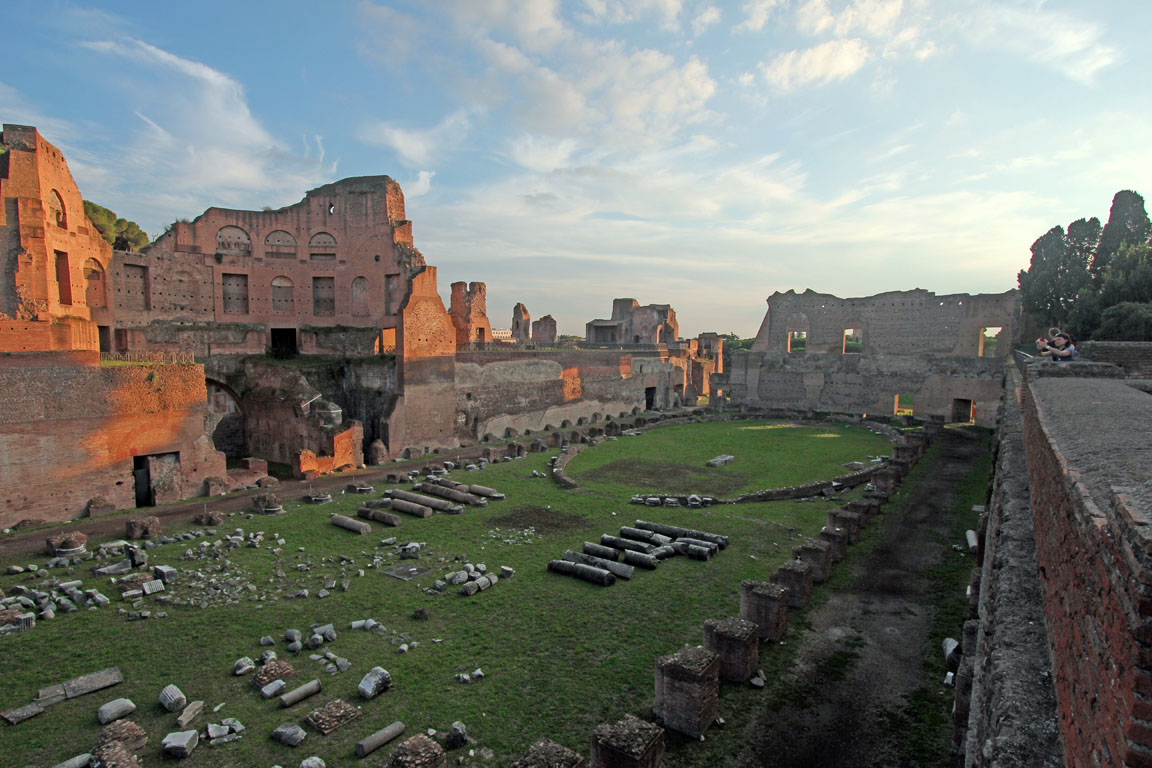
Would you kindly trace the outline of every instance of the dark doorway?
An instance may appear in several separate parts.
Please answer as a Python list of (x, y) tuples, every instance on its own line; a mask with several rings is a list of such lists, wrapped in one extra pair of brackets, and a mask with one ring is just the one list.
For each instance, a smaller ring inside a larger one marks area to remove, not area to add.
[(951, 422), (956, 423), (968, 423), (973, 421), (974, 417), (974, 410), (973, 401), (969, 399), (953, 399), (952, 404), (952, 413)]
[(276, 358), (292, 358), (298, 356), (297, 337), (297, 333), (295, 328), (272, 328), (270, 331), (270, 339), (271, 355)]
[(650, 411), (654, 408), (656, 396), (656, 387), (645, 387), (645, 408)]
[(99, 351), (103, 354), (111, 353), (111, 331), (109, 326), (98, 326)]
[(133, 460), (133, 473), (135, 489), (135, 499), (136, 507), (147, 507), (155, 505), (154, 495), (151, 483), (148, 456), (135, 456)]

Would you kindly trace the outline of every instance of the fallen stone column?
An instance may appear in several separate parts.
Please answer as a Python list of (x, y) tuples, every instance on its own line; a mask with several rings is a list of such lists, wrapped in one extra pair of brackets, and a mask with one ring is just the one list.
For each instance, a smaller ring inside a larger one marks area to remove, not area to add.
[(495, 490), (484, 486), (474, 484), (467, 487), (469, 492), (474, 495), (489, 498), (496, 500), (501, 500), (505, 498), (505, 495)]
[(631, 579), (634, 572), (634, 567), (614, 561), (586, 554), (577, 553), (570, 550), (565, 552), (563, 559), (574, 563), (580, 563), (608, 571), (619, 577), (627, 580)]
[(357, 515), (361, 518), (378, 522), (391, 527), (396, 527), (400, 525), (401, 520), (398, 516), (383, 509), (376, 508), (360, 507), (357, 511)]
[(355, 753), (358, 758), (363, 758), (382, 746), (390, 742), (402, 734), (405, 729), (405, 723), (397, 721), (364, 738), (355, 745)]
[(336, 526), (362, 535), (371, 534), (371, 526), (364, 522), (338, 514), (333, 514), (330, 519), (331, 523)]
[(735, 617), (731, 617), (723, 620), (707, 620), (704, 625), (704, 647), (719, 657), (719, 675), (721, 679), (736, 682), (748, 682), (756, 673), (759, 657), (759, 627), (751, 621)]
[(632, 715), (626, 715), (624, 719), (614, 724), (603, 724), (593, 729), (590, 768), (660, 768), (665, 750), (664, 731), (661, 727), (641, 720)]
[(793, 548), (793, 554), (795, 559), (809, 564), (812, 568), (812, 581), (816, 584), (820, 584), (826, 581), (830, 575), (832, 562), (831, 553), (832, 548), (830, 543), (821, 539), (808, 539), (798, 546)]
[(279, 703), (282, 708), (290, 707), (321, 691), (321, 683), (318, 678), (313, 680), (279, 697)]
[(678, 541), (704, 548), (709, 551), (711, 555), (716, 555), (719, 550), (719, 546), (713, 542), (703, 540), (690, 537), (680, 537), (675, 541)]
[(553, 572), (571, 576), (601, 586), (610, 586), (614, 584), (616, 579), (615, 575), (608, 571), (595, 567), (563, 560), (552, 560), (547, 564), (547, 569)]
[(659, 559), (652, 554), (648, 554), (631, 550), (626, 550), (623, 552), (624, 558), (624, 563), (630, 565), (644, 568), (650, 570), (658, 569)]
[(711, 558), (712, 552), (708, 548), (689, 543), (683, 540), (678, 540), (669, 545), (678, 554), (689, 557), (691, 559), (702, 561), (706, 561)]
[(812, 590), (812, 567), (807, 563), (794, 560), (781, 565), (774, 574), (770, 577), (770, 581), (787, 587), (789, 591), (788, 604), (790, 608), (803, 608), (810, 599)]
[(583, 553), (608, 560), (618, 561), (620, 556), (620, 550), (610, 547), (606, 547), (599, 544), (588, 542), (583, 542)]
[(688, 537), (716, 543), (720, 549), (726, 549), (729, 543), (729, 538), (725, 536), (687, 528), (637, 520), (635, 526), (641, 529), (648, 530), (665, 535), (673, 539), (683, 537)]
[(719, 658), (717, 654), (706, 649), (688, 646), (675, 653), (658, 659), (655, 668), (655, 697), (653, 712), (666, 728), (678, 731), (694, 739), (699, 739), (715, 719), (717, 715)]
[(626, 526), (620, 527), (620, 537), (637, 541), (648, 543), (654, 546), (662, 546), (671, 543), (672, 538), (655, 532)]
[(435, 496), (452, 500), (464, 504), (468, 504), (474, 506), (482, 506), (486, 505), (486, 501), (482, 498), (469, 493), (430, 483), (423, 483), (416, 486), (416, 490)]
[(649, 554), (659, 560), (667, 559), (677, 554), (671, 545), (665, 545), (654, 548)]
[(393, 499), (391, 508), (396, 511), (405, 513), (420, 518), (426, 518), (433, 515), (433, 509), (417, 503), (400, 499)]
[(654, 547), (644, 542), (639, 542), (618, 537), (607, 534), (602, 534), (600, 541), (601, 545), (611, 547), (620, 550), (629, 550), (649, 554)]
[(780, 584), (751, 580), (743, 580), (740, 586), (740, 617), (757, 625), (759, 629), (760, 640), (774, 641), (779, 640), (786, 630), (788, 617), (788, 588)]
[(451, 501), (446, 499), (414, 493), (407, 491), (396, 489), (385, 492), (393, 499), (397, 499), (421, 505), (438, 511), (447, 512), (455, 510), (457, 506)]

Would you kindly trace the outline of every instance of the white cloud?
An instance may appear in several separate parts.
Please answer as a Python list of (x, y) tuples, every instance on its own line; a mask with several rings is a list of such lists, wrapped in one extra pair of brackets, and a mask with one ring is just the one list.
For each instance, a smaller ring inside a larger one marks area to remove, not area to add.
[(573, 139), (563, 139), (557, 140), (526, 134), (508, 142), (507, 156), (520, 167), (541, 173), (546, 173), (569, 166), (577, 145)]
[(450, 114), (433, 127), (425, 130), (404, 129), (389, 121), (381, 121), (365, 126), (358, 131), (358, 136), (363, 142), (390, 147), (403, 164), (413, 167), (434, 165), (452, 150), (457, 148), (470, 134), (472, 109), (460, 109)]
[(822, 85), (849, 78), (867, 63), (871, 55), (868, 46), (862, 40), (853, 38), (833, 40), (805, 50), (789, 51), (778, 56), (770, 62), (761, 64), (761, 73), (765, 80), (778, 91), (788, 92), (809, 84)]
[(550, 50), (570, 37), (572, 33), (560, 17), (559, 0), (484, 0), (480, 3), (473, 0), (443, 0), (442, 3), (459, 34), (466, 37), (489, 37), (495, 35), (506, 35), (526, 49), (536, 52), (544, 52)]
[(979, 45), (1005, 50), (1040, 64), (1054, 68), (1073, 80), (1091, 85), (1100, 71), (1116, 63), (1120, 57), (1118, 49), (1104, 41), (1105, 30), (1100, 24), (1059, 10), (1047, 10), (1040, 2), (1030, 8), (994, 2), (980, 2), (966, 15), (953, 17), (952, 21), (970, 40)]
[[(112, 186), (131, 184), (142, 225), (156, 229), (176, 212), (194, 214), (211, 204), (252, 203), (253, 195), (260, 195), (265, 202), (282, 204), (297, 198), (302, 190), (333, 178), (337, 164), (324, 162), (321, 139), (315, 136), (302, 154), (292, 153), (282, 141), (269, 133), (250, 111), (243, 88), (235, 79), (201, 62), (180, 57), (144, 41), (124, 38), (81, 43), (88, 50), (124, 60), (138, 66), (131, 83), (125, 81), (126, 107), (140, 118), (141, 127), (127, 147), (119, 146), (101, 156), (100, 164), (117, 169)], [(124, 192), (108, 188), (109, 201), (118, 198)]]
[(426, 46), (427, 31), (423, 23), (414, 17), (387, 6), (361, 0), (356, 7), (356, 12), (364, 24), (370, 25), (375, 33), (370, 44), (362, 37), (357, 42), (357, 49), (361, 56), (381, 62), (392, 72), (403, 73), (414, 51), (422, 51)]
[(586, 23), (593, 24), (597, 23), (618, 24), (632, 23), (640, 21), (647, 17), (655, 17), (663, 29), (671, 31), (679, 30), (679, 18), (684, 6), (683, 0), (584, 0), (586, 11), (578, 17)]
[(735, 26), (734, 31), (749, 31), (754, 32), (762, 30), (771, 18), (773, 14), (781, 5), (781, 0), (749, 0), (740, 7), (745, 15), (745, 19)]
[(704, 33), (707, 29), (721, 20), (721, 12), (719, 8), (714, 5), (708, 5), (701, 9), (697, 15), (693, 18), (692, 25), (693, 35), (697, 37)]
[(405, 184), (404, 189), (406, 198), (414, 198), (422, 196), (426, 194), (430, 191), (432, 180), (436, 173), (435, 171), (423, 170), (418, 173), (415, 181)]

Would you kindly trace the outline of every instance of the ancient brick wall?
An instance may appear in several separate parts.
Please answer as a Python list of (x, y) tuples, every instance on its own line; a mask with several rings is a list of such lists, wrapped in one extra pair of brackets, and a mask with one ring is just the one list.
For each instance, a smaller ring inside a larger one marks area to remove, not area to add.
[[(92, 322), (108, 301), (107, 274), (112, 250), (84, 215), (82, 200), (61, 151), (41, 137), (34, 127), (5, 125), (3, 135), (4, 153), (0, 171), (0, 351), (99, 349), (98, 333)], [(26, 324), (35, 322), (41, 326), (30, 330)], [(65, 323), (63, 330), (49, 325)]]
[(608, 319), (597, 319), (586, 324), (586, 341), (597, 343), (646, 344), (665, 344), (678, 341), (678, 324), (674, 310), (668, 305), (655, 304), (640, 306), (634, 298), (618, 298), (613, 301), (612, 317)]
[(1077, 344), (1078, 359), (1113, 364), (1123, 369), (1126, 376), (1130, 378), (1152, 378), (1152, 343), (1142, 342), (1121, 342), (1090, 341)]
[(385, 342), (380, 333), (395, 330), (412, 275), (424, 267), (423, 257), (412, 245), (410, 223), (403, 219), (403, 197), (398, 185), (386, 176), (350, 178), (309, 191), (301, 202), (275, 211), (245, 211), (211, 208), (191, 222), (178, 222), (143, 254), (116, 253), (114, 270), (115, 302), (112, 311), (118, 327), (143, 329), (127, 337), (129, 345), (153, 348), (183, 345), (206, 354), (261, 354), (275, 346), (272, 329), (295, 334), (297, 347), (302, 353), (370, 354)]
[(182, 498), (200, 495), (205, 476), (225, 474), (224, 457), (204, 434), (206, 388), (201, 366), (142, 366), (100, 367), (63, 365), (50, 367), (0, 367), (0, 390), (21, 395), (7, 399), (7, 406), (0, 414), (0, 496), (4, 503), (0, 513), (0, 526), (8, 526), (25, 517), (64, 521), (81, 515), (89, 498), (102, 494), (118, 508), (134, 507), (133, 457), (170, 453), (179, 454), (180, 471), (177, 486), (166, 491)]
[[(995, 426), (1002, 381), (1018, 313), (1015, 292), (992, 295), (938, 295), (918, 290), (848, 300), (814, 292), (774, 294), (757, 337), (749, 353), (736, 355), (721, 385), (734, 402), (769, 407), (882, 414), (911, 411), (916, 417), (941, 416), (947, 421), (968, 421), (971, 416), (979, 426)], [(985, 329), (1000, 328), (998, 335), (986, 336)]]
[(532, 322), (531, 327), (531, 339), (533, 343), (542, 344), (550, 344), (555, 342), (557, 337), (557, 328), (555, 319), (550, 315), (546, 315), (538, 320)]
[(1068, 365), (1058, 371), (1034, 364), (1023, 389), (1023, 433), (1032, 508), (1035, 512), (1036, 544), (1066, 764), (1075, 765), (1152, 765), (1152, 620), (1152, 496), (1148, 489), (1148, 467), (1152, 465), (1152, 447), (1146, 437), (1152, 426), (1152, 398), (1115, 379), (1080, 379)]
[(457, 346), (463, 346), (473, 343), (487, 343), (493, 340), (492, 331), (486, 312), (486, 285), (481, 282), (466, 283), (461, 281), (452, 283), (449, 313), (455, 332)]

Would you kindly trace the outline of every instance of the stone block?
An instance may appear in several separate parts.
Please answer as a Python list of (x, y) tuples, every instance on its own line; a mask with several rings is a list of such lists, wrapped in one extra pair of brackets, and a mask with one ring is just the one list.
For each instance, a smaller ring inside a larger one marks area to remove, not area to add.
[(665, 750), (664, 732), (661, 727), (641, 720), (632, 715), (626, 715), (624, 719), (614, 724), (603, 724), (593, 729), (590, 768), (660, 768)]
[(719, 674), (721, 679), (736, 682), (746, 682), (754, 675), (758, 665), (759, 655), (759, 627), (751, 621), (735, 617), (731, 617), (723, 620), (707, 620), (704, 625), (704, 647), (717, 655), (720, 661)]
[(839, 528), (845, 531), (848, 536), (848, 540), (851, 545), (858, 541), (861, 527), (860, 514), (843, 509), (830, 510), (827, 514), (827, 528)]
[(264, 475), (268, 475), (268, 465), (267, 460), (253, 457), (246, 457), (241, 460), (243, 468), (247, 471)]
[(812, 568), (812, 581), (816, 584), (820, 584), (826, 581), (830, 575), (832, 561), (831, 544), (823, 539), (809, 539), (793, 549), (794, 558), (800, 561), (808, 563)]
[(819, 534), (821, 540), (828, 542), (830, 545), (830, 561), (833, 563), (840, 562), (846, 555), (849, 542), (847, 533), (843, 529), (832, 527), (824, 527)]
[(162, 745), (164, 754), (176, 758), (187, 758), (197, 746), (199, 738), (197, 729), (185, 731), (170, 733), (163, 738)]
[(788, 604), (790, 608), (804, 608), (811, 596), (813, 581), (813, 568), (807, 563), (794, 560), (781, 565), (770, 579), (773, 583), (781, 584), (789, 589)]
[(780, 584), (751, 580), (743, 580), (740, 586), (740, 618), (758, 625), (760, 640), (777, 641), (783, 636), (787, 628), (788, 614), (788, 588)]
[(148, 739), (147, 734), (139, 725), (127, 720), (117, 720), (103, 728), (98, 739), (98, 744), (103, 745), (118, 742), (124, 744), (131, 753), (138, 753), (146, 746)]
[(323, 735), (327, 735), (362, 715), (359, 709), (340, 699), (335, 699), (310, 713), (304, 721)]
[(655, 666), (655, 699), (652, 711), (665, 727), (683, 733), (691, 738), (700, 738), (715, 719), (717, 712), (720, 662), (717, 654), (704, 648), (687, 646), (678, 652), (659, 658)]
[(125, 523), (125, 535), (127, 539), (134, 540), (159, 538), (162, 534), (162, 526), (159, 518), (155, 516), (149, 516), (145, 517), (128, 519)]

